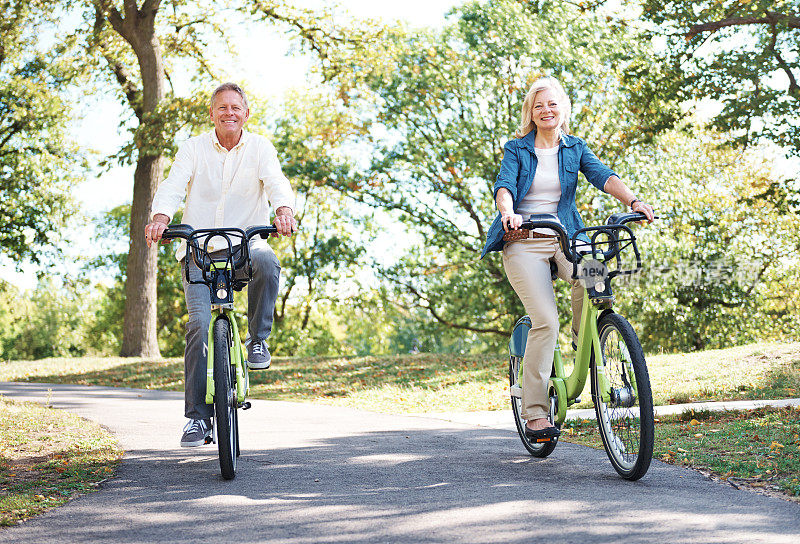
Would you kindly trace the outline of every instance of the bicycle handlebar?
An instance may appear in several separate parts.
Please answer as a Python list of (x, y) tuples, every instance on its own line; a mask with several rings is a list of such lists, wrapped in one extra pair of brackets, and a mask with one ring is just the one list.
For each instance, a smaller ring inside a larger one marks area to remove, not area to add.
[[(558, 239), (562, 250), (565, 256), (573, 265), (572, 277), (577, 278), (580, 261), (585, 257), (589, 257), (600, 260), (605, 263), (614, 259), (620, 267), (620, 254), (627, 246), (632, 246), (636, 262), (635, 270), (626, 272), (616, 271), (611, 272), (609, 278), (621, 273), (632, 273), (641, 268), (641, 259), (633, 232), (625, 223), (647, 220), (646, 214), (639, 212), (623, 212), (610, 215), (604, 225), (578, 229), (570, 239), (563, 226), (550, 215), (542, 214), (531, 215), (528, 220), (523, 222), (520, 228), (529, 230), (538, 229), (548, 229), (553, 231)], [(582, 235), (589, 238), (588, 243), (578, 237)], [(579, 244), (583, 245), (585, 249), (578, 249)]]
[[(573, 250), (578, 234), (594, 230), (602, 230), (606, 227), (619, 228), (630, 222), (647, 220), (646, 214), (639, 212), (624, 212), (610, 215), (605, 225), (603, 226), (580, 229), (573, 235), (571, 244), (563, 225), (553, 220), (553, 216), (546, 214), (532, 214), (527, 221), (523, 221), (520, 228), (530, 230), (540, 228), (544, 228), (553, 230), (559, 239), (562, 250), (569, 261), (576, 265), (580, 259), (578, 255)], [(610, 252), (603, 255), (606, 259), (613, 256)]]
[[(187, 240), (196, 232), (201, 232), (205, 234), (213, 234), (215, 230), (221, 232), (226, 231), (241, 231), (241, 229), (233, 228), (205, 229), (199, 229), (196, 231), (188, 224), (175, 224), (170, 226), (162, 233), (162, 238), (167, 239), (181, 238)], [(248, 241), (256, 235), (261, 235), (262, 238), (266, 238), (270, 234), (278, 232), (276, 227), (271, 225), (265, 225), (263, 226), (250, 226), (243, 232), (244, 238)]]
[[(260, 235), (264, 240), (271, 234), (278, 232), (277, 228), (271, 225), (253, 226), (248, 227), (244, 230), (237, 228), (219, 228), (193, 229), (192, 225), (184, 224), (169, 225), (161, 237), (166, 240), (179, 238), (187, 240), (187, 265), (189, 253), (194, 253), (195, 261), (204, 271), (212, 260), (209, 253), (208, 245), (209, 239), (220, 238), (224, 240), (226, 246), (221, 249), (228, 249), (225, 259), (218, 260), (230, 261), (234, 269), (241, 267), (249, 257), (249, 241), (254, 237)], [(204, 238), (203, 247), (200, 248), (199, 238)], [(243, 246), (242, 250), (234, 251), (234, 246)], [(233, 254), (239, 254), (234, 260)]]

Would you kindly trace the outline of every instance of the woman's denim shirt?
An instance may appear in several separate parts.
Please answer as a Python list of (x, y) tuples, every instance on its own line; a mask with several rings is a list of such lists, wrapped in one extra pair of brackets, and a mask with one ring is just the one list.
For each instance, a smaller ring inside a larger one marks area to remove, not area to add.
[[(561, 195), (557, 207), (557, 214), (569, 237), (584, 226), (576, 206), (576, 191), (578, 183), (578, 171), (582, 172), (590, 183), (602, 191), (607, 179), (615, 173), (601, 162), (588, 147), (585, 141), (578, 137), (562, 134), (558, 154), (559, 177), (561, 189)], [(535, 130), (521, 138), (511, 140), (505, 144), (503, 157), (499, 173), (493, 189), (495, 200), (500, 187), (510, 190), (515, 213), (520, 202), (528, 192), (532, 184), (538, 161), (534, 150)], [(504, 230), (501, 223), (501, 215), (498, 213), (488, 232), (486, 244), (481, 255), (482, 259), (488, 252), (502, 250)]]

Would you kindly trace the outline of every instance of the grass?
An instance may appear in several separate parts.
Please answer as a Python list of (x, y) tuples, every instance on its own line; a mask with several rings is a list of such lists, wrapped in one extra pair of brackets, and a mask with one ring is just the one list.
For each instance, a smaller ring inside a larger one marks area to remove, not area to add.
[[(419, 354), (411, 355), (368, 357), (275, 357), (270, 371), (251, 372), (251, 397), (272, 400), (304, 401), (357, 407), (369, 410), (394, 413), (491, 410), (505, 409), (507, 405), (506, 355), (478, 356)], [(678, 355), (650, 355), (648, 361), (655, 404), (659, 405), (708, 400), (733, 400), (800, 397), (800, 343), (762, 344)], [(29, 381), (142, 388), (183, 391), (183, 363), (180, 358), (157, 361), (123, 358), (86, 358), (77, 359), (48, 359), (34, 362), (18, 361), (0, 363), (0, 381)], [(575, 407), (591, 407), (588, 383), (583, 402)]]
[(0, 527), (13, 525), (53, 507), (62, 505), (75, 496), (93, 491), (99, 483), (111, 475), (122, 454), (113, 437), (98, 425), (71, 414), (34, 403), (18, 403), (0, 397)]
[[(686, 412), (679, 416), (657, 418), (654, 458), (699, 470), (715, 479), (726, 481), (737, 488), (744, 487), (772, 494), (780, 493), (800, 503), (800, 408), (765, 408), (751, 411), (711, 412)], [(577, 422), (567, 422), (562, 440), (603, 449), (596, 422), (584, 420)]]

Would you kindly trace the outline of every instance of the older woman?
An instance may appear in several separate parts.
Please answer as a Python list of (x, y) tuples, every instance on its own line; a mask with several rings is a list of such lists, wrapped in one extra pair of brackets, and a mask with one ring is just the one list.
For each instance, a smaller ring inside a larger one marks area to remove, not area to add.
[(569, 135), (570, 102), (563, 88), (555, 78), (545, 77), (534, 82), (523, 101), (520, 126), (512, 139), (504, 147), (504, 154), (494, 190), (494, 196), (499, 212), (489, 231), (482, 257), (491, 251), (502, 251), (504, 268), (510, 282), (530, 317), (532, 326), (528, 335), (523, 361), (522, 417), (527, 420), (526, 435), (532, 439), (555, 437), (560, 433), (548, 420), (549, 404), (547, 389), (559, 324), (549, 265), (550, 259), (556, 263), (558, 276), (572, 285), (573, 341), (577, 336), (584, 290), (577, 280), (571, 278), (572, 266), (563, 253), (553, 232), (544, 229), (540, 232), (516, 231), (530, 214), (549, 214), (563, 226), (569, 236), (584, 226), (576, 207), (575, 199), (579, 170), (596, 189), (612, 195), (634, 211), (644, 213), (649, 221), (653, 219), (653, 208), (638, 199), (613, 171), (600, 162), (583, 139)]

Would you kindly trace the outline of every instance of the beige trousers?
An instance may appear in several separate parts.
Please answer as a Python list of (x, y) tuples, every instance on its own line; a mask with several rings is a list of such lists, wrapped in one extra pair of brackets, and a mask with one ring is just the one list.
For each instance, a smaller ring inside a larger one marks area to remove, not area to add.
[(556, 238), (531, 238), (506, 243), (503, 252), (503, 264), (509, 281), (530, 317), (532, 326), (528, 334), (523, 362), (522, 405), (521, 416), (527, 420), (547, 417), (549, 410), (549, 400), (547, 392), (559, 327), (559, 323), (549, 264), (549, 259), (554, 258), (558, 268), (557, 276), (571, 284), (572, 323), (573, 339), (575, 339), (579, 328), (584, 292), (579, 280), (571, 278), (572, 265), (562, 252)]

